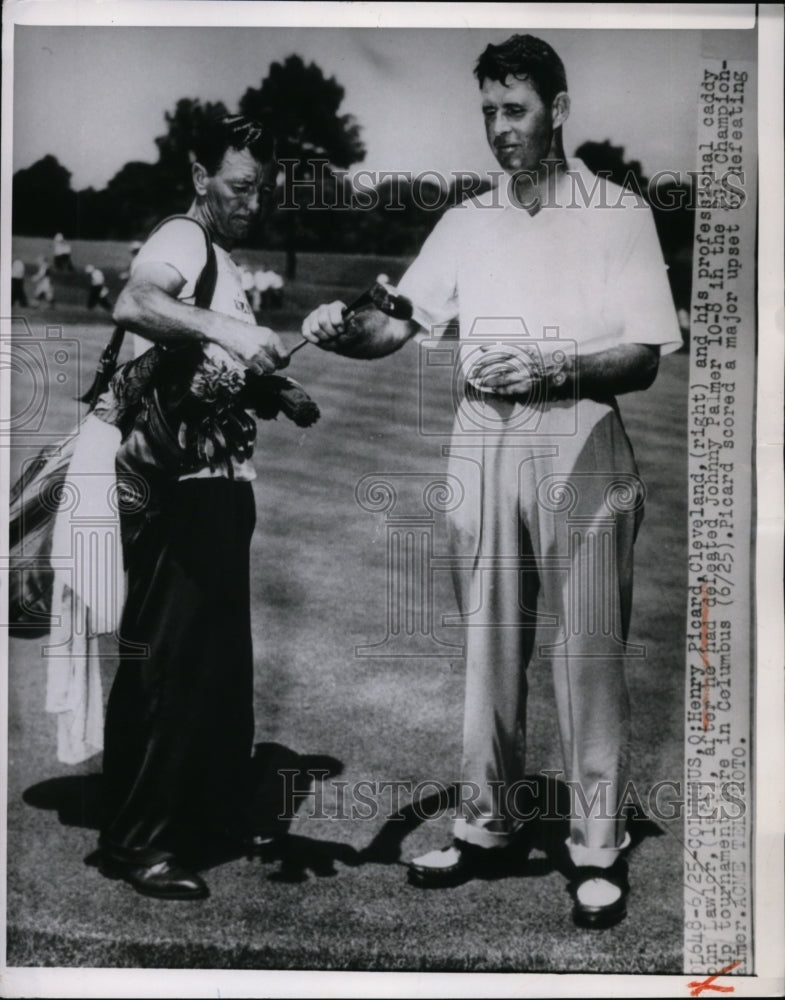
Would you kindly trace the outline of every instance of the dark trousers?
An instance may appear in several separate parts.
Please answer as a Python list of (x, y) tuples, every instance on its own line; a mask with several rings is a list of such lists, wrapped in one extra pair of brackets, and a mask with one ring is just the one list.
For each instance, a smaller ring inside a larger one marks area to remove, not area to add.
[(24, 285), (24, 278), (12, 278), (12, 306), (18, 304), (24, 307), (27, 307), (28, 303)]
[(54, 264), (56, 270), (63, 271), (73, 272), (74, 268), (70, 253), (60, 254), (54, 255)]
[(88, 294), (87, 307), (92, 310), (96, 305), (100, 305), (104, 310), (111, 311), (112, 307), (110, 302), (108, 289), (104, 286), (91, 286)]
[(250, 762), (254, 732), (253, 703), (253, 662), (250, 627), (249, 546), (255, 522), (253, 487), (226, 479), (184, 480), (158, 492), (141, 512), (121, 515), (128, 590), (121, 627), (121, 662), (110, 695), (105, 724), (104, 781), (108, 811), (100, 845), (118, 859), (152, 863), (168, 855), (197, 849), (217, 831), (250, 833)]

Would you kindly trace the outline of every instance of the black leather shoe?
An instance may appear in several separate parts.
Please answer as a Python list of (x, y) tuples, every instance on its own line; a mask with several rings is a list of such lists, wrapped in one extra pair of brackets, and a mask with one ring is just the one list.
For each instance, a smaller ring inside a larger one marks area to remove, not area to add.
[[(589, 866), (575, 867), (575, 876), (569, 888), (574, 901), (572, 914), (574, 923), (579, 927), (590, 929), (605, 929), (615, 926), (626, 917), (626, 904), (629, 891), (626, 862), (620, 859), (611, 868), (604, 868)], [(582, 886), (594, 879), (600, 879), (617, 888), (620, 894), (616, 899), (606, 904), (589, 903), (581, 900), (579, 893)]]
[(210, 894), (207, 885), (198, 875), (182, 867), (173, 859), (166, 859), (147, 866), (125, 864), (112, 858), (103, 858), (99, 867), (102, 874), (111, 879), (121, 879), (127, 882), (140, 894), (156, 898), (170, 900), (196, 900), (205, 898)]

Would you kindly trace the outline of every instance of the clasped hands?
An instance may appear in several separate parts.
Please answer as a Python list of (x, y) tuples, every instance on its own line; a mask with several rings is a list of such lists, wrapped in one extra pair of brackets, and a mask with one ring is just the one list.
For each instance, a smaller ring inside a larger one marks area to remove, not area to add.
[(526, 345), (495, 344), (479, 346), (467, 361), (467, 380), (477, 390), (505, 397), (526, 397), (544, 386), (551, 393), (564, 385), (567, 379), (566, 356), (562, 350), (556, 350), (544, 356), (538, 348)]

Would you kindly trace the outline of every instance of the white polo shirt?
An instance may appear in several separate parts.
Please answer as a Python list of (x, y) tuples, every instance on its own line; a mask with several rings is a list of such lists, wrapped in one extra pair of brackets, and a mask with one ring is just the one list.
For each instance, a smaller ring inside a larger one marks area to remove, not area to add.
[(414, 319), (427, 330), (459, 318), (461, 339), (474, 338), (521, 343), (521, 319), (530, 338), (540, 339), (557, 328), (559, 338), (575, 341), (578, 354), (595, 353), (626, 342), (659, 345), (663, 354), (680, 348), (682, 340), (651, 210), (630, 192), (594, 176), (580, 160), (571, 159), (554, 196), (534, 217), (511, 198), (508, 183), (446, 212), (401, 281), (398, 289), (414, 302)]
[[(166, 263), (177, 270), (185, 282), (177, 298), (187, 304), (194, 304), (196, 283), (205, 266), (207, 255), (204, 236), (198, 225), (186, 219), (174, 218), (153, 233), (139, 251), (130, 267), (132, 275), (139, 265), (146, 262)], [(243, 288), (241, 272), (227, 251), (214, 243), (217, 267), (216, 284), (209, 309), (250, 324), (256, 322)], [(229, 368), (244, 372), (243, 368), (219, 345), (211, 343), (204, 346), (204, 354), (214, 361), (223, 363)], [(233, 461), (234, 478), (243, 481), (254, 479), (256, 474), (251, 462), (247, 460), (242, 462)], [(226, 471), (219, 465), (213, 472), (208, 467), (180, 478), (226, 477)], [(138, 356), (152, 346), (152, 342), (138, 335), (134, 335), (134, 355)]]

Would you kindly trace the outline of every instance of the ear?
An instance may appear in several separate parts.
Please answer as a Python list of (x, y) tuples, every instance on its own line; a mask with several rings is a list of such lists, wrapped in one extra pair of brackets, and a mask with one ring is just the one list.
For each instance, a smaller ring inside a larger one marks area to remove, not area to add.
[(551, 112), (552, 116), (552, 124), (554, 129), (563, 125), (569, 116), (570, 110), (570, 98), (567, 92), (563, 91), (557, 94), (553, 99)]
[(204, 196), (207, 189), (207, 185), (208, 173), (204, 167), (197, 161), (192, 162), (192, 177), (195, 190), (198, 196)]

